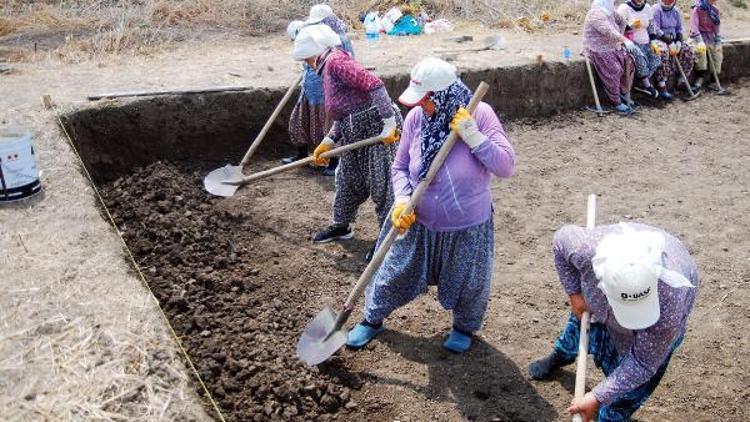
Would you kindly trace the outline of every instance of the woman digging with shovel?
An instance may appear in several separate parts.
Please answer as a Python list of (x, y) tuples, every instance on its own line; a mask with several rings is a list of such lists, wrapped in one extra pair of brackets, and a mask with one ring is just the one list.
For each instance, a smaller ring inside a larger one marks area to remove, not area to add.
[(329, 160), (320, 155), (331, 150), (337, 142), (345, 145), (376, 136), (381, 137), (383, 142), (342, 154), (335, 176), (335, 190), (332, 224), (313, 237), (314, 242), (323, 243), (339, 239), (351, 239), (353, 234), (350, 224), (354, 221), (359, 206), (371, 197), (375, 204), (380, 227), (386, 219), (393, 202), (393, 191), (389, 175), (401, 121), (401, 114), (391, 100), (381, 80), (354, 60), (349, 54), (337, 47), (342, 43), (337, 34), (326, 25), (311, 25), (301, 29), (295, 40), (293, 55), (295, 60), (304, 61), (322, 75), (326, 114), (333, 123), (328, 135), (323, 139), (313, 153), (315, 165), (326, 166)]
[(658, 228), (636, 223), (622, 223), (589, 229), (570, 225), (557, 230), (553, 240), (555, 265), (561, 282), (570, 302), (571, 313), (562, 334), (556, 341), (550, 355), (531, 364), (528, 371), (535, 380), (549, 379), (554, 370), (574, 362), (578, 354), (580, 319), (585, 310), (591, 313), (592, 322), (588, 335), (589, 343), (588, 351), (593, 357), (595, 364), (603, 370), (605, 378), (581, 399), (574, 399), (569, 409), (572, 414), (580, 414), (584, 421), (594, 420), (597, 415), (600, 422), (628, 421), (653, 393), (667, 369), (673, 353), (683, 340), (689, 315), (694, 305), (699, 279), (696, 265), (685, 247), (677, 238)]
[[(411, 84), (398, 100), (412, 109), (406, 117), (401, 140), (393, 166), (392, 177), (396, 198), (390, 221), (403, 234), (393, 245), (367, 288), (363, 321), (354, 327), (348, 336), (347, 346), (360, 349), (384, 329), (383, 322), (392, 312), (427, 291), (428, 284), (437, 284), (440, 303), (445, 309), (453, 310), (453, 329), (442, 346), (458, 354), (470, 348), (472, 334), (480, 328), (489, 298), (493, 262), (494, 240), (490, 186), (491, 176), (509, 178), (514, 172), (515, 154), (495, 113), (488, 104), (480, 102), (472, 117), (465, 108), (470, 100), (472, 93), (457, 76), (455, 67), (439, 59), (429, 58), (417, 64), (411, 72)], [(457, 131), (462, 141), (456, 143), (413, 213), (401, 215), (414, 189), (425, 176), (439, 149), (447, 139), (452, 129)], [(382, 229), (385, 234), (391, 229), (389, 224)]]

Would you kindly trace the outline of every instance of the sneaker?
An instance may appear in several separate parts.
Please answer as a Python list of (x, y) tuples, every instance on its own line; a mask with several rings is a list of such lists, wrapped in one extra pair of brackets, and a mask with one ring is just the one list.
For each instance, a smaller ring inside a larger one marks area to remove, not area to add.
[(620, 103), (615, 107), (615, 111), (619, 114), (623, 116), (627, 116), (633, 113), (633, 109), (624, 103)]
[(347, 240), (352, 239), (353, 235), (353, 231), (349, 225), (344, 226), (334, 225), (330, 225), (316, 234), (313, 238), (313, 242), (318, 243), (327, 243), (336, 240)]
[(659, 92), (659, 98), (664, 101), (669, 101), (673, 100), (673, 95), (671, 94), (665, 89), (665, 90)]
[(372, 339), (385, 330), (385, 329), (382, 323), (375, 325), (365, 321), (363, 321), (355, 326), (348, 334), (346, 346), (352, 349), (359, 349), (367, 345)]
[(554, 370), (575, 362), (572, 360), (566, 360), (561, 353), (555, 349), (547, 356), (531, 363), (528, 368), (530, 377), (535, 380), (542, 380), (549, 379)]
[(712, 91), (714, 91), (719, 92), (720, 90), (719, 86), (714, 82), (711, 82), (713, 83), (708, 84), (706, 88)]
[(693, 90), (696, 91), (698, 91), (702, 89), (704, 81), (704, 78), (702, 77), (697, 77), (695, 81), (693, 86)]
[(284, 158), (281, 160), (282, 164), (289, 164), (296, 161), (307, 158), (307, 147), (299, 147), (296, 154), (292, 156)]
[(369, 263), (372, 259), (376, 250), (377, 241), (368, 252), (365, 256), (364, 259), (366, 263)]
[(456, 353), (463, 353), (469, 350), (470, 346), (471, 346), (472, 338), (470, 334), (460, 331), (454, 328), (449, 335), (443, 344), (443, 347), (447, 350)]

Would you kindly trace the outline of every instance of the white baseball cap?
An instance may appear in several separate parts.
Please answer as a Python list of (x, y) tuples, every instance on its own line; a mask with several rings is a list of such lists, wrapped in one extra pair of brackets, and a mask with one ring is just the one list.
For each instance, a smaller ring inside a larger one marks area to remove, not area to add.
[(600, 282), (598, 286), (604, 293), (618, 323), (624, 328), (634, 330), (645, 329), (655, 324), (660, 319), (660, 308), (658, 290), (658, 283), (660, 279), (672, 287), (694, 287), (682, 274), (663, 268), (663, 256), (666, 240), (663, 234), (657, 231), (635, 231), (625, 223), (620, 223), (624, 233), (614, 233), (606, 235), (597, 245), (592, 262), (593, 270)]
[(309, 25), (302, 28), (298, 33), (295, 39), (292, 55), (294, 60), (301, 61), (313, 57), (319, 56), (329, 48), (341, 45), (341, 41), (338, 35), (329, 27), (326, 25), (317, 24), (319, 25)]
[(410, 76), (410, 83), (407, 89), (399, 96), (399, 101), (407, 107), (412, 107), (416, 105), (430, 93), (444, 90), (457, 80), (456, 67), (438, 58), (431, 57), (422, 60), (412, 68)]
[(311, 7), (307, 21), (307, 23), (317, 23), (330, 16), (333, 15), (333, 10), (329, 5), (323, 4), (318, 4)]

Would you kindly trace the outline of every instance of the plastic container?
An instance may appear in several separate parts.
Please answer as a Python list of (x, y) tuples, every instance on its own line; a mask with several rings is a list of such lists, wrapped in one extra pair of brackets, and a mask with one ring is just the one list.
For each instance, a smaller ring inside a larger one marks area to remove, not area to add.
[(374, 42), (378, 40), (380, 31), (380, 26), (378, 22), (378, 12), (371, 12), (366, 15), (364, 22), (365, 31), (366, 39), (370, 42)]
[(563, 60), (567, 63), (568, 61), (569, 63), (572, 58), (572, 52), (566, 45), (563, 49)]
[(0, 132), (0, 203), (10, 202), (25, 199), (41, 192), (41, 183), (39, 179), (39, 174), (35, 159), (35, 155), (31, 135), (23, 132), (7, 131), (9, 132)]

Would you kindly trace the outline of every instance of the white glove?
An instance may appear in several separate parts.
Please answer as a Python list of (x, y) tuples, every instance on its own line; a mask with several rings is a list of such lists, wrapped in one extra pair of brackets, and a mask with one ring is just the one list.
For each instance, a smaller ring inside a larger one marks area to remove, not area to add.
[(460, 108), (456, 113), (451, 123), (451, 129), (456, 131), (464, 142), (472, 149), (478, 146), (487, 140), (487, 136), (480, 132), (476, 123), (476, 122), (466, 108)]
[(623, 42), (624, 46), (625, 46), (626, 50), (634, 54), (637, 54), (633, 52), (635, 51), (639, 51), (635, 44), (630, 40), (629, 39), (625, 39)]
[(390, 117), (383, 120), (383, 128), (379, 136), (379, 137), (384, 138), (389, 137), (387, 136), (391, 135), (396, 128), (397, 127), (396, 122), (395, 115), (394, 117)]

